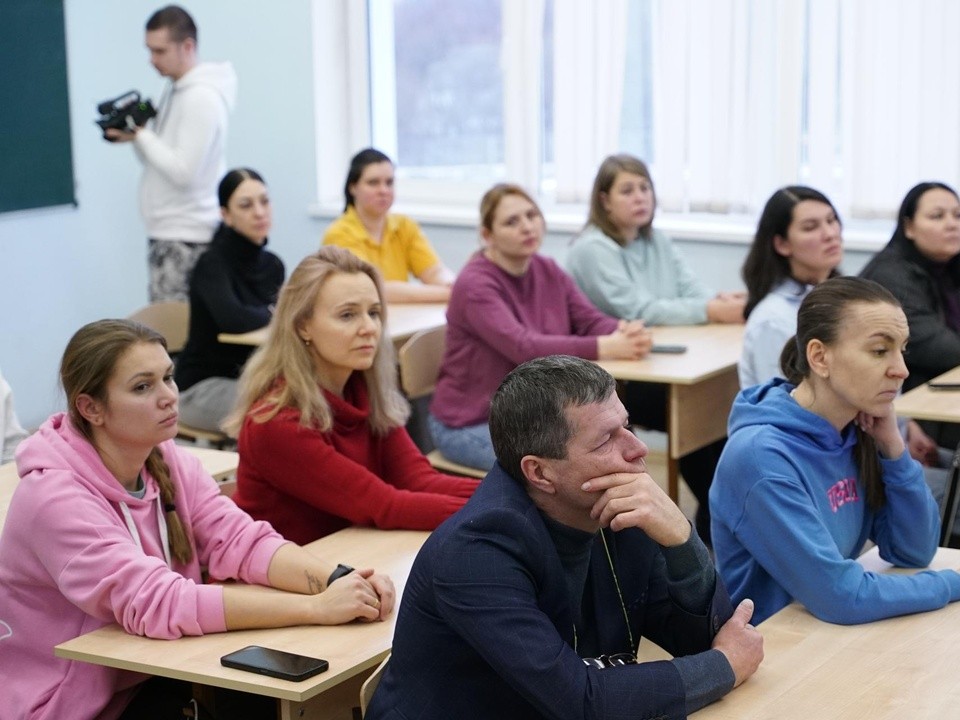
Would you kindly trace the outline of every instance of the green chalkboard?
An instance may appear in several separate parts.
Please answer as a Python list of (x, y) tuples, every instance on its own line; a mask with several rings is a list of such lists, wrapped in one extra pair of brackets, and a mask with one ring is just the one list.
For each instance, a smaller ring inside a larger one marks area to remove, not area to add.
[(4, 212), (76, 203), (74, 187), (70, 130), (63, 0), (3, 0), (0, 12), (0, 148), (0, 212)]

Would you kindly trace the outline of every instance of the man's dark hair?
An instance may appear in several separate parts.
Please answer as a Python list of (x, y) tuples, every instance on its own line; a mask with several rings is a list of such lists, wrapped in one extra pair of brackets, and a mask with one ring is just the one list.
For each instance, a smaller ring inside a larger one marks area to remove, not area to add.
[(570, 426), (566, 414), (566, 409), (606, 401), (615, 390), (615, 382), (611, 375), (594, 363), (567, 355), (554, 355), (529, 361), (517, 367), (504, 380), (492, 399), (489, 422), (492, 444), (499, 463), (515, 479), (523, 483), (524, 478), (519, 461), (527, 454), (552, 459), (565, 459), (567, 452), (567, 444), (576, 429)]
[(180, 6), (168, 5), (154, 12), (146, 23), (146, 31), (153, 31), (167, 27), (171, 41), (179, 43), (191, 37), (197, 43), (197, 27), (189, 13)]

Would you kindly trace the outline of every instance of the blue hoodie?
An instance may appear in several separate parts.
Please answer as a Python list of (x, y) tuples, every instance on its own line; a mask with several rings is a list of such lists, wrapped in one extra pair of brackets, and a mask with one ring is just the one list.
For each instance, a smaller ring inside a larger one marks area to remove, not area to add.
[(876, 514), (867, 507), (865, 487), (858, 477), (854, 456), (856, 437), (852, 423), (841, 434), (826, 419), (801, 407), (789, 394), (794, 386), (779, 378), (744, 390), (736, 398), (729, 422), (729, 439), (721, 457), (709, 495), (714, 549), (720, 574), (735, 604), (748, 597), (755, 601), (754, 622), (760, 622), (796, 599), (815, 616), (830, 623), (853, 624), (939, 608), (960, 598), (960, 574), (951, 570), (922, 572), (912, 575), (881, 575), (866, 571), (855, 559), (868, 539), (877, 544), (882, 559), (901, 567), (927, 567), (936, 550), (939, 528), (939, 511), (924, 481), (921, 466), (905, 452), (896, 460), (880, 459), (887, 501)]

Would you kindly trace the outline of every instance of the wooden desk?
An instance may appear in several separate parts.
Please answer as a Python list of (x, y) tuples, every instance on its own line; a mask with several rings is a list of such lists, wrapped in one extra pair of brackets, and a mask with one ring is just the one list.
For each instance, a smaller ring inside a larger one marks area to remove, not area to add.
[[(895, 408), (898, 415), (912, 419), (954, 423), (960, 423), (960, 390), (935, 390), (930, 388), (929, 384), (923, 384), (904, 394), (895, 400)], [(960, 446), (954, 454), (950, 477), (946, 486), (941, 506), (941, 526), (940, 545), (946, 545), (951, 539), (954, 522), (960, 508), (960, 488), (958, 488), (960, 455)], [(960, 366), (935, 378), (930, 382), (960, 383)]]
[[(207, 472), (221, 483), (235, 473), (238, 466), (239, 457), (236, 452), (188, 446), (180, 446), (199, 458)], [(0, 465), (0, 529), (2, 529), (11, 499), (19, 479), (15, 463), (12, 462)]]
[[(74, 639), (55, 647), (55, 654), (60, 657), (184, 680), (205, 685), (224, 687), (279, 698), (281, 719), (315, 720), (321, 718), (352, 720), (352, 708), (359, 705), (359, 686), (391, 649), (396, 612), (384, 623), (356, 623), (344, 626), (302, 626), (290, 628), (239, 631), (167, 641), (129, 635), (115, 624)], [(391, 576), (396, 586), (398, 601), (416, 553), (430, 533), (415, 531), (386, 531), (363, 528), (350, 528), (311, 543), (308, 548), (327, 559), (360, 567), (372, 567)], [(220, 666), (220, 656), (251, 644), (256, 644), (329, 660), (329, 671), (302, 682), (286, 681)], [(244, 586), (250, 592), (275, 592), (267, 588)]]
[[(896, 411), (898, 415), (915, 419), (956, 423), (960, 423), (960, 391), (954, 390), (932, 390), (927, 383), (901, 395), (895, 402)], [(933, 382), (945, 382), (960, 383), (960, 366), (934, 379)]]
[(196, 456), (201, 462), (205, 470), (215, 479), (219, 482), (226, 480), (236, 473), (239, 462), (239, 456), (237, 452), (189, 445), (178, 445), (178, 446)]
[(728, 415), (734, 398), (739, 390), (737, 365), (741, 352), (744, 326), (713, 324), (696, 326), (652, 327), (655, 344), (683, 344), (689, 349), (683, 354), (652, 354), (640, 361), (601, 361), (597, 363), (619, 380), (668, 384), (667, 417), (668, 447), (668, 493), (674, 501), (678, 500), (678, 465), (680, 457), (726, 436)]
[[(954, 603), (940, 610), (853, 626), (833, 625), (816, 619), (800, 606), (793, 603), (758, 626), (764, 638), (765, 658), (756, 674), (723, 699), (690, 716), (695, 720), (900, 720), (904, 718), (956, 718), (960, 696), (954, 664), (960, 639), (960, 604)], [(931, 567), (960, 569), (960, 550), (940, 548)], [(879, 572), (912, 572), (892, 568), (879, 558), (876, 547), (859, 559), (868, 570)]]
[[(446, 303), (406, 303), (390, 305), (388, 309), (388, 331), (391, 339), (397, 347), (417, 332), (446, 326)], [(218, 340), (223, 343), (260, 346), (266, 341), (267, 327), (247, 333), (239, 334), (219, 333)]]

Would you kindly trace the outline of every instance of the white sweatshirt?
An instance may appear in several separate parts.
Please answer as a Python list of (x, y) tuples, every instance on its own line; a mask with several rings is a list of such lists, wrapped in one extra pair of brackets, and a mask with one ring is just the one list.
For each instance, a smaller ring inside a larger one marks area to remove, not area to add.
[(209, 242), (220, 218), (215, 188), (226, 171), (225, 156), (228, 116), (235, 103), (237, 80), (231, 63), (200, 63), (172, 84), (158, 110), (158, 116), (136, 134), (134, 147), (144, 167), (140, 191), (140, 205), (148, 237), (160, 240), (181, 240), (193, 242)]
[(14, 461), (14, 452), (19, 442), (28, 435), (21, 425), (14, 410), (13, 393), (0, 371), (0, 462), (5, 463)]

